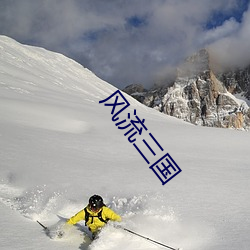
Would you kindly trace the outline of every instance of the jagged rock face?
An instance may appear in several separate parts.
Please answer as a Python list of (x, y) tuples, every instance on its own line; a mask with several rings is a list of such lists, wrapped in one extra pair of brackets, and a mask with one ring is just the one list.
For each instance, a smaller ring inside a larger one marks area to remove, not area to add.
[(144, 85), (138, 84), (130, 84), (132, 85), (128, 85), (123, 91), (128, 94), (130, 95), (140, 102), (144, 103), (143, 102), (145, 98), (144, 95), (147, 90), (142, 86)]
[(229, 93), (226, 90), (220, 82), (212, 80), (212, 77), (205, 80), (200, 78), (186, 79), (182, 78), (175, 82), (174, 86), (170, 88), (164, 97), (161, 105), (164, 113), (177, 117), (194, 124), (214, 127), (241, 128), (247, 128), (249, 124), (245, 118), (246, 115), (247, 117), (248, 107), (245, 103), (240, 103)]
[(124, 92), (125, 92), (130, 95), (136, 93), (140, 93), (146, 91), (143, 86), (142, 84), (130, 84), (132, 85), (127, 85), (129, 86), (125, 87)]
[(229, 92), (234, 94), (237, 93), (242, 93), (249, 101), (250, 99), (250, 66), (249, 66), (244, 69), (240, 69), (228, 71), (221, 74), (218, 74), (218, 79), (219, 79), (224, 83), (227, 88)]
[[(137, 96), (140, 96), (139, 101), (164, 113), (179, 118), (197, 125), (216, 127), (234, 128), (241, 129), (246, 129), (250, 127), (250, 110), (247, 103), (236, 98), (230, 93), (236, 93), (236, 86), (233, 82), (231, 75), (221, 75), (222, 78), (231, 80), (224, 84), (224, 83), (217, 78), (209, 66), (209, 55), (206, 50), (202, 50), (185, 61), (185, 62), (178, 70), (177, 78), (171, 87), (154, 88), (149, 91), (136, 92)], [(242, 72), (234, 75), (244, 75), (244, 80), (241, 78), (235, 78), (238, 82), (237, 88), (241, 90), (242, 84), (249, 84), (249, 74)], [(228, 89), (233, 91), (228, 92)]]

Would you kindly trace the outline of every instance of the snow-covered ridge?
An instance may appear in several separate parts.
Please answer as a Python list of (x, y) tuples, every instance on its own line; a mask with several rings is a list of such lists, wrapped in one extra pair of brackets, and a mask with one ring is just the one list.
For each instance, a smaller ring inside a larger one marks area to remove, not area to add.
[[(95, 84), (91, 84), (88, 80), (93, 78), (94, 74), (90, 71), (74, 61), (58, 53), (48, 51), (42, 48), (24, 45), (21, 44), (7, 37), (1, 36), (0, 42), (1, 68), (1, 84), (5, 85), (9, 84), (7, 87), (17, 92), (36, 94), (31, 90), (37, 90), (34, 86), (39, 87), (40, 84), (43, 89), (49, 88), (47, 89), (51, 90), (53, 85), (57, 91), (62, 91), (68, 90), (79, 93), (85, 93), (98, 99), (100, 94), (108, 95), (107, 89), (107, 85), (109, 85), (108, 89), (114, 89), (112, 86), (96, 77), (98, 80)], [(16, 87), (14, 82), (12, 82), (12, 87), (8, 81), (8, 75), (12, 75), (17, 79), (20, 77), (23, 81)]]

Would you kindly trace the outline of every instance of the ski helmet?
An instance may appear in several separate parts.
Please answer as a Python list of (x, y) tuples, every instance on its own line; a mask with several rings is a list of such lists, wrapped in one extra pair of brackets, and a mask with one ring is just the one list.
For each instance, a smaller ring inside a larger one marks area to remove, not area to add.
[(103, 207), (104, 204), (103, 201), (102, 197), (98, 195), (94, 195), (90, 197), (89, 201), (89, 205), (91, 209), (96, 210), (97, 210)]

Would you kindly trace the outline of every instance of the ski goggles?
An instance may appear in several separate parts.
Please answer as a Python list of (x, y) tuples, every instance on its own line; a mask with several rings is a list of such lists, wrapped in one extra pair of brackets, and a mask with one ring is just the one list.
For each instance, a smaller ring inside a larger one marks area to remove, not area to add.
[(100, 208), (96, 206), (89, 206), (90, 210), (94, 212), (96, 212), (100, 210), (102, 208)]

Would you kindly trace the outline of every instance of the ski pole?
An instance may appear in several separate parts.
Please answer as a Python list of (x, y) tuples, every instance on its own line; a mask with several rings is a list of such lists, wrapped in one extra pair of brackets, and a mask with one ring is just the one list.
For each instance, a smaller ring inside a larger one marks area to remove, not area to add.
[(144, 236), (130, 230), (125, 228), (121, 228), (124, 230), (130, 233), (145, 239), (149, 241), (153, 242), (164, 247), (168, 248), (172, 250), (179, 250), (179, 248), (174, 248), (161, 243), (157, 241), (156, 241)]
[(42, 224), (42, 223), (37, 220), (37, 223), (43, 227), (45, 229), (43, 230), (48, 230), (48, 228)]

